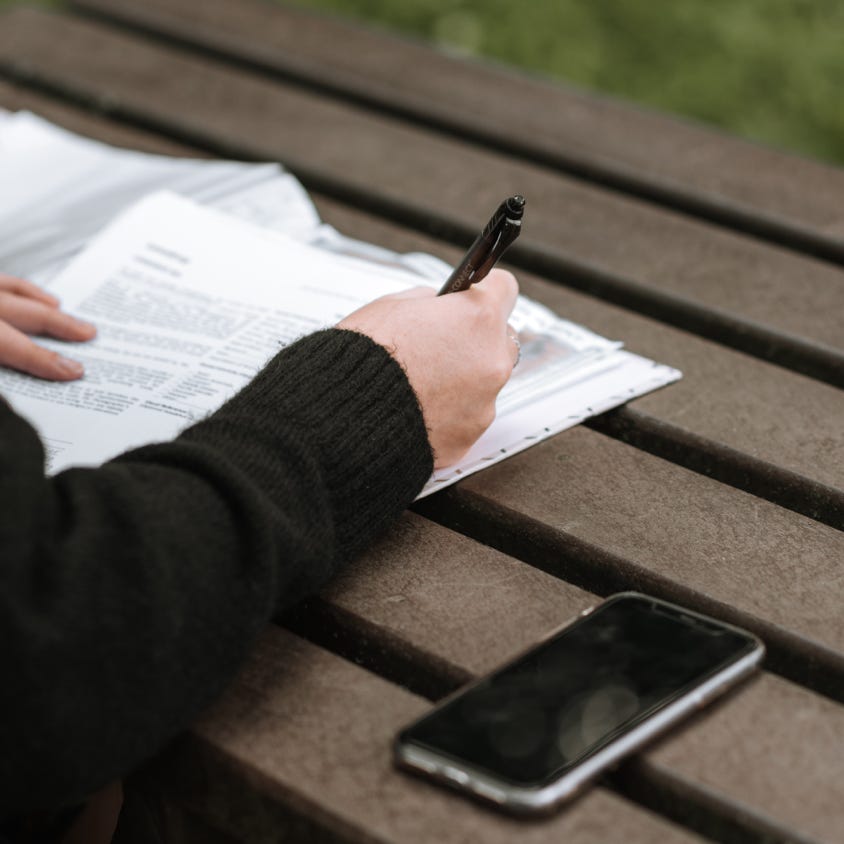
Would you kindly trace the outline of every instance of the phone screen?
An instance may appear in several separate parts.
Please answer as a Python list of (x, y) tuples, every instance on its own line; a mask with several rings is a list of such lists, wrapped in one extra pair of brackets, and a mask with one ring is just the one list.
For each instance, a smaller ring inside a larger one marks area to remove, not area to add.
[(609, 601), (507, 667), (474, 686), (403, 732), (399, 740), (424, 747), (519, 786), (538, 786), (554, 780), (623, 733), (758, 646), (757, 640), (741, 631), (644, 596), (626, 595)]

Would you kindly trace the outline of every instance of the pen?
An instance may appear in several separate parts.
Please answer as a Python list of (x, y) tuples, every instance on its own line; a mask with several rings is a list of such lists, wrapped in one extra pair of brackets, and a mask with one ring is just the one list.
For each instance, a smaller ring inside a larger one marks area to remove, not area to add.
[(525, 201), (524, 196), (516, 195), (502, 202), (467, 252), (463, 259), (457, 266), (437, 294), (441, 295), (465, 290), (485, 277), (520, 233)]

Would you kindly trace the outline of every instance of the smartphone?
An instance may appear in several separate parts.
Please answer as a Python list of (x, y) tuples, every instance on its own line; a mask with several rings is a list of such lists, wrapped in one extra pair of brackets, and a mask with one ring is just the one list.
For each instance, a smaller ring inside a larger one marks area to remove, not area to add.
[(752, 672), (761, 661), (765, 649), (760, 640), (746, 631), (646, 595), (631, 592), (614, 595), (501, 668), (446, 699), (429, 714), (400, 732), (393, 747), (398, 765), (517, 813), (542, 813), (569, 799), (599, 774)]

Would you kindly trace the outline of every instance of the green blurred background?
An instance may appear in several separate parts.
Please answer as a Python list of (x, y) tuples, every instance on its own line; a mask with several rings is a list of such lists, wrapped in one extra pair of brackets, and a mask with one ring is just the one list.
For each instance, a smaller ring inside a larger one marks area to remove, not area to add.
[(297, 0), (297, 5), (336, 12), (458, 50), (546, 74), (587, 89), (602, 92), (713, 124), (745, 137), (826, 160), (844, 163), (844, 0)]
[[(439, 44), (445, 48), (517, 66), (576, 85), (703, 121), (756, 141), (844, 165), (844, 0), (294, 0), (298, 5), (333, 12)], [(59, 6), (62, 0), (40, 0)], [(1, 7), (17, 0), (0, 0)]]

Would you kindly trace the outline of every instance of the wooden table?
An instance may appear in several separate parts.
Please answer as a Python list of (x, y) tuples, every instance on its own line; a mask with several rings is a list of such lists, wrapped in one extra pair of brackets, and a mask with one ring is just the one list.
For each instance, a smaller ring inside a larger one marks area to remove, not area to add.
[[(32, 109), (74, 130), (118, 144), (165, 153), (280, 160), (310, 189), (323, 217), (343, 231), (400, 250), (423, 249), (454, 261), (503, 194), (521, 192), (530, 198), (530, 224), (510, 259), (526, 294), (636, 351), (684, 370), (684, 380), (548, 441), (414, 507), (387, 536), (309, 605), (270, 629), (223, 700), (138, 778), (138, 787), (157, 800), (168, 841), (521, 842), (844, 841), (844, 184), (844, 171), (745, 143), (719, 133), (350, 25), (256, 0), (78, 0), (64, 13), (16, 8), (0, 22), (0, 106)], [(766, 669), (738, 692), (636, 758), (565, 811), (541, 822), (516, 822), (393, 770), (389, 747), (394, 733), (447, 692), (503, 660), (604, 595), (627, 588), (643, 590), (747, 627), (766, 639)]]

